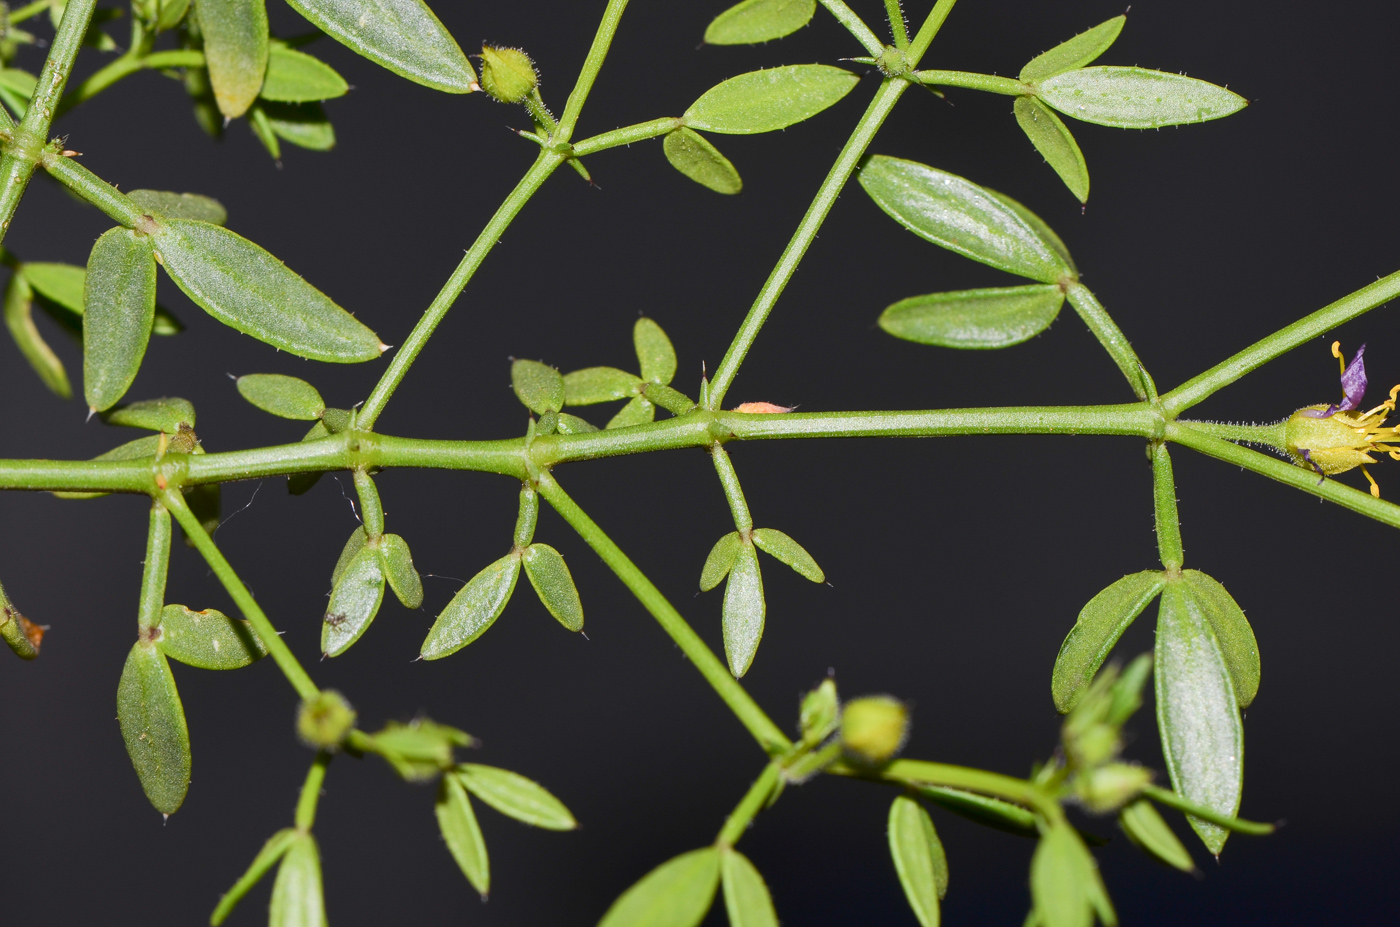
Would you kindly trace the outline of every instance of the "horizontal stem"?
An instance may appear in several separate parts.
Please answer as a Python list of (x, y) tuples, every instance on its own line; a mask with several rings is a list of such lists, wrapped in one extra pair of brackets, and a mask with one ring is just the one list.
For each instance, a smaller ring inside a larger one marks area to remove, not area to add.
[(1146, 796), (1159, 803), (1231, 830), (1250, 835), (1265, 835), (1273, 833), (1276, 829), (1275, 825), (1249, 821), (1221, 814), (1211, 809), (1192, 802), (1173, 792), (1156, 786), (1149, 785), (1143, 790)]
[(908, 79), (929, 86), (950, 86), (1014, 96), (1028, 95), (1033, 92), (1032, 88), (1018, 80), (992, 75), (969, 72), (941, 70), (921, 70), (904, 75)]
[(869, 771), (840, 762), (828, 768), (828, 772), (839, 775), (876, 779), (913, 785), (931, 785), (957, 788), (1005, 799), (1031, 808), (1047, 817), (1057, 817), (1060, 812), (1058, 804), (1053, 798), (1029, 781), (979, 769), (920, 760), (898, 759), (877, 770)]
[(675, 117), (664, 117), (649, 121), (621, 128), (587, 138), (573, 145), (572, 149), (574, 157), (580, 157), (608, 149), (646, 140), (667, 134), (683, 126), (685, 122)]
[(184, 67), (189, 68), (200, 68), (206, 66), (203, 52), (192, 49), (173, 49), (142, 56), (130, 52), (108, 63), (65, 94), (58, 104), (57, 114), (61, 115), (94, 97), (124, 78), (142, 70)]
[(1265, 425), (1256, 425), (1207, 422), (1188, 420), (1178, 420), (1181, 424), (1189, 426), (1193, 431), (1230, 441), (1242, 442), (1271, 447), (1281, 451), (1285, 450), (1285, 435), (1287, 420)]

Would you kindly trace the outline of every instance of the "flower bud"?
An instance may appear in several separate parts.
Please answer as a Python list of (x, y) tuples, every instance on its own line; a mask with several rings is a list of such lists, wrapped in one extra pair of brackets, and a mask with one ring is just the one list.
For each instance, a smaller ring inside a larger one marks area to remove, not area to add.
[(908, 710), (902, 702), (890, 696), (873, 696), (853, 700), (844, 704), (841, 722), (841, 739), (848, 757), (869, 765), (882, 764), (893, 758), (904, 745), (908, 729)]
[(835, 682), (829, 677), (804, 697), (801, 704), (799, 722), (803, 742), (809, 744), (820, 743), (835, 730), (840, 714), (840, 710)]
[(538, 77), (531, 58), (522, 50), (484, 45), (481, 54), (482, 65), (479, 82), (483, 90), (498, 101), (508, 103), (521, 103), (538, 84)]
[(1088, 810), (1098, 813), (1113, 811), (1135, 798), (1152, 779), (1152, 771), (1139, 766), (1123, 763), (1112, 763), (1084, 772), (1075, 779), (1076, 795)]
[(1368, 454), (1376, 437), (1354, 413), (1342, 411), (1320, 418), (1328, 407), (1323, 404), (1298, 410), (1287, 421), (1285, 427), (1285, 445), (1289, 453), (1299, 465), (1310, 468), (1315, 467), (1323, 473), (1329, 475), (1343, 472), (1359, 465), (1376, 462)]
[(335, 749), (340, 745), (353, 727), (357, 717), (355, 712), (341, 694), (332, 690), (324, 690), (316, 697), (303, 703), (297, 722), (297, 732), (306, 745), (319, 749)]

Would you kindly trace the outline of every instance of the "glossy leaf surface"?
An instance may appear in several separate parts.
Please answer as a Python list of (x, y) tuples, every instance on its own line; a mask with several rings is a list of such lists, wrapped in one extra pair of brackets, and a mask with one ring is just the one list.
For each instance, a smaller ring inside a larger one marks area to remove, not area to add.
[(547, 545), (535, 543), (527, 548), (521, 558), (525, 571), (541, 602), (555, 619), (569, 631), (581, 631), (584, 623), (583, 610), (577, 589), (562, 555), (555, 549)]
[(520, 572), (520, 558), (512, 552), (485, 568), (457, 593), (438, 617), (423, 644), (421, 654), (424, 659), (431, 660), (450, 655), (478, 638), (501, 614), (513, 591)]
[(1076, 705), (1122, 634), (1132, 622), (1162, 590), (1166, 580), (1161, 571), (1149, 570), (1122, 577), (1096, 595), (1083, 608), (1075, 625), (1062, 643), (1052, 674), (1052, 694), (1057, 710), (1065, 714)]
[(401, 536), (394, 534), (386, 534), (379, 539), (378, 546), (386, 579), (395, 595), (406, 608), (417, 609), (422, 605), (424, 594), (421, 578), (413, 563), (410, 549), (407, 543)]
[(536, 782), (509, 770), (476, 764), (461, 764), (454, 773), (466, 789), (499, 812), (527, 824), (551, 830), (571, 830), (578, 827), (577, 822), (563, 803)]
[(324, 901), (319, 853), (315, 840), (310, 834), (300, 833), (293, 840), (283, 856), (273, 888), (269, 911), (268, 927), (325, 927), (327, 922)]
[(338, 656), (351, 646), (367, 629), (376, 615), (383, 600), (385, 580), (381, 561), (377, 549), (366, 546), (354, 555), (345, 568), (333, 590), (323, 618), (321, 641), (322, 652), (328, 656)]
[(227, 222), (227, 212), (220, 202), (213, 198), (197, 194), (138, 189), (127, 193), (128, 197), (152, 215), (171, 218), (195, 220), (221, 226)]
[(681, 173), (696, 182), (718, 193), (730, 195), (739, 193), (742, 189), (742, 180), (733, 164), (706, 139), (690, 129), (682, 127), (666, 135), (663, 141), (663, 150), (668, 162)]
[(1189, 853), (1148, 799), (1139, 799), (1123, 807), (1119, 814), (1119, 826), (1134, 844), (1162, 863), (1187, 872), (1195, 871), (1194, 863)]
[(477, 76), (455, 40), (422, 0), (288, 0), (290, 6), (316, 26), (361, 55), (412, 81), (450, 93), (465, 93), (472, 89)]
[(377, 359), (384, 348), (375, 334), (261, 247), (231, 232), (209, 223), (167, 218), (153, 237), (167, 273), (193, 301), (223, 323), (267, 343), (301, 357), (330, 362), (350, 363)]
[(288, 419), (312, 421), (319, 419), (326, 406), (318, 391), (309, 383), (299, 378), (277, 374), (252, 374), (239, 377), (236, 381), (237, 390), (246, 400), (256, 407), (271, 414)]
[(296, 103), (326, 100), (342, 96), (350, 89), (345, 80), (329, 65), (310, 55), (281, 44), (273, 44), (270, 48), (265, 78), (259, 95), (266, 100)]
[(281, 858), (298, 835), (297, 830), (286, 828), (275, 833), (262, 847), (247, 870), (220, 900), (210, 919), (211, 927), (219, 927), (242, 899)]
[(490, 891), (489, 859), (485, 842), (467, 793), (462, 784), (454, 773), (446, 773), (440, 780), (435, 810), (441, 834), (452, 856), (473, 887), (484, 896)]
[(1025, 82), (1036, 82), (1060, 73), (1084, 67), (1099, 57), (1115, 42), (1126, 22), (1126, 16), (1120, 15), (1087, 30), (1035, 57), (1022, 68), (1018, 78)]
[(1246, 99), (1214, 84), (1180, 75), (1134, 67), (1093, 67), (1068, 72), (1045, 80), (1039, 85), (1038, 95), (1045, 103), (1064, 114), (1078, 120), (1113, 127), (1142, 129), (1203, 122), (1231, 115), (1247, 105)]
[(877, 204), (902, 225), (927, 240), (972, 259), (1017, 275), (1047, 283), (1056, 283), (1064, 276), (1072, 276), (1072, 269), (1056, 248), (1019, 214), (996, 195), (960, 177), (912, 161), (876, 155), (870, 158), (859, 174), (860, 183)]
[(512, 386), (521, 403), (538, 415), (550, 411), (557, 412), (562, 409), (565, 401), (565, 379), (552, 367), (536, 361), (526, 360), (514, 360), (511, 369)]
[(906, 796), (897, 796), (889, 812), (887, 835), (892, 859), (909, 904), (922, 927), (936, 927), (940, 922), (939, 901), (947, 891), (948, 877), (946, 856), (927, 811), (915, 800)]
[(208, 75), (219, 110), (228, 120), (242, 116), (258, 95), (267, 69), (269, 50), (268, 21), (264, 0), (198, 0), (197, 11)]
[(807, 25), (815, 13), (816, 0), (745, 0), (724, 11), (711, 22), (703, 36), (707, 44), (720, 45), (754, 44), (781, 38)]
[(741, 543), (726, 585), (722, 614), (723, 636), (729, 667), (735, 678), (742, 677), (751, 665), (763, 633), (765, 614), (765, 604), (760, 570), (756, 551), (753, 544)]
[(564, 376), (565, 404), (572, 406), (590, 405), (634, 396), (639, 377), (619, 369), (608, 367), (591, 367), (571, 372)]
[(598, 927), (696, 927), (704, 917), (712, 902), (720, 877), (719, 851), (711, 846), (680, 855), (658, 866), (630, 888), (614, 902), (600, 922)]
[(647, 317), (642, 317), (635, 322), (633, 334), (635, 350), (639, 360), (641, 375), (643, 379), (655, 384), (664, 385), (669, 384), (674, 377), (677, 367), (677, 359), (671, 341), (659, 324)]
[(776, 529), (767, 528), (753, 530), (751, 537), (754, 544), (766, 553), (790, 567), (799, 574), (813, 582), (821, 583), (825, 581), (824, 573), (817, 563), (805, 549), (787, 534)]
[(877, 322), (884, 331), (901, 339), (929, 345), (962, 349), (996, 349), (1022, 343), (1044, 331), (1057, 317), (1064, 300), (1064, 292), (1055, 284), (1035, 284), (1019, 287), (989, 288), (929, 294), (907, 298), (887, 307)]
[(730, 927), (778, 927), (778, 921), (769, 891), (760, 873), (744, 855), (731, 847), (721, 851), (721, 881)]
[(826, 65), (809, 64), (781, 67), (749, 72), (729, 79), (707, 91), (681, 117), (690, 128), (726, 134), (755, 134), (782, 129), (812, 117), (841, 100), (860, 81), (857, 76), (842, 69)]
[(229, 670), (247, 666), (266, 655), (267, 650), (250, 623), (245, 620), (231, 618), (214, 609), (196, 612), (182, 605), (166, 605), (162, 612), (157, 647), (168, 657), (191, 666), (213, 670)]
[(703, 566), (699, 586), (701, 591), (708, 591), (718, 585), (730, 572), (738, 556), (742, 544), (739, 533), (735, 531), (722, 536), (712, 548)]
[(179, 809), (188, 790), (191, 765), (190, 743), (182, 704), (166, 659), (154, 645), (138, 641), (131, 649), (122, 672), (117, 693), (118, 720), (128, 753), (147, 797), (157, 810), (168, 815)]
[(1220, 583), (1208, 575), (1196, 570), (1184, 570), (1182, 577), (1199, 603), (1204, 616), (1210, 624), (1230, 674), (1239, 708), (1248, 708), (1258, 693), (1261, 672), (1258, 645), (1248, 620), (1233, 598)]
[(33, 320), (33, 291), (23, 272), (14, 272), (6, 289), (3, 306), (4, 320), (14, 342), (46, 387), (59, 396), (66, 399), (72, 396), (71, 386), (63, 364), (41, 335)]
[(92, 248), (85, 281), (83, 327), (84, 367), (84, 395), (89, 406), (100, 411), (110, 408), (126, 393), (137, 374), (148, 343), (154, 318), (156, 289), (155, 263), (150, 237), (122, 228), (115, 228), (103, 234)]
[(1087, 201), (1090, 183), (1087, 163), (1071, 132), (1051, 109), (1034, 97), (1022, 96), (1015, 99), (1014, 110), (1018, 123), (1035, 148), (1058, 175), (1070, 191), (1081, 203)]
[(192, 403), (187, 400), (176, 397), (163, 397), (158, 399), (141, 401), (119, 406), (103, 414), (102, 418), (107, 424), (147, 429), (172, 434), (178, 433), (182, 424), (191, 428), (196, 424), (196, 412)]

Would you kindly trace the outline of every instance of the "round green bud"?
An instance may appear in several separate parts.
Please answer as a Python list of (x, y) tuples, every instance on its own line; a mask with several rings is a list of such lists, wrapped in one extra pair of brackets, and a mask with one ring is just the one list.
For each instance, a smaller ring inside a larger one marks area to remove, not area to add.
[(531, 58), (522, 50), (484, 45), (481, 54), (482, 65), (479, 82), (483, 90), (498, 101), (508, 103), (521, 103), (538, 84), (538, 77)]
[(849, 701), (843, 705), (841, 723), (841, 740), (847, 756), (865, 764), (882, 764), (893, 758), (903, 746), (908, 732), (908, 710), (902, 702), (890, 696), (870, 696)]
[(876, 61), (877, 66), (884, 75), (892, 77), (906, 73), (910, 70), (908, 61), (904, 53), (894, 46), (886, 46), (883, 52)]
[(297, 724), (298, 735), (307, 745), (317, 749), (327, 750), (337, 748), (343, 741), (355, 724), (357, 715), (342, 695), (332, 690), (324, 690), (315, 698), (305, 701), (302, 705)]

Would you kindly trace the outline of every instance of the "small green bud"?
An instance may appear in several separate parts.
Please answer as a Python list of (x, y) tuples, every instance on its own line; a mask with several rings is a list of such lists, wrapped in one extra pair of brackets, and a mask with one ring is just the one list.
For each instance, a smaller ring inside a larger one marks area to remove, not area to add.
[(1094, 769), (1088, 770), (1075, 778), (1075, 794), (1087, 809), (1096, 813), (1105, 813), (1116, 810), (1137, 796), (1152, 779), (1152, 771), (1139, 766), (1123, 763), (1111, 763)]
[(1066, 752), (1071, 758), (1076, 766), (1083, 768), (1094, 767), (1116, 756), (1121, 746), (1118, 727), (1106, 724), (1093, 724), (1073, 731), (1067, 727), (1064, 732), (1064, 743)]
[(903, 52), (893, 46), (886, 46), (882, 54), (876, 60), (877, 67), (886, 76), (893, 77), (901, 75), (909, 71), (909, 63)]
[(839, 722), (840, 710), (835, 682), (829, 677), (804, 697), (801, 704), (799, 722), (803, 742), (809, 744), (820, 743), (835, 730)]
[(517, 103), (523, 102), (539, 82), (532, 60), (525, 52), (519, 49), (483, 45), (481, 56), (482, 64), (479, 84), (489, 95), (500, 102)]
[(902, 702), (890, 696), (874, 696), (856, 699), (846, 703), (842, 711), (841, 726), (841, 738), (847, 756), (866, 764), (882, 764), (893, 758), (903, 746), (908, 732), (908, 710)]
[(316, 697), (303, 703), (297, 722), (297, 733), (307, 745), (317, 749), (333, 749), (339, 747), (355, 724), (356, 713), (341, 694), (332, 690), (324, 690)]

